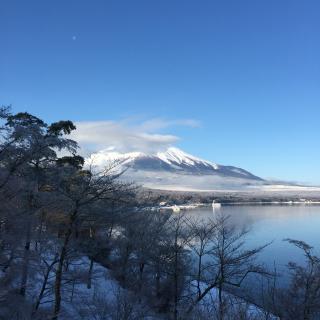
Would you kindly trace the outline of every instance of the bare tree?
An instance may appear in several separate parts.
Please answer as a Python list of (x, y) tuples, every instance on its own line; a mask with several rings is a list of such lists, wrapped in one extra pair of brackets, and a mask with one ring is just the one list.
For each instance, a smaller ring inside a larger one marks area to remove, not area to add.
[(87, 217), (93, 209), (92, 205), (100, 201), (106, 201), (111, 199), (119, 192), (123, 193), (125, 189), (128, 191), (130, 186), (126, 184), (117, 181), (119, 174), (115, 169), (117, 165), (112, 165), (104, 170), (104, 172), (95, 174), (87, 170), (79, 169), (79, 162), (73, 162), (74, 158), (69, 158), (63, 163), (65, 171), (64, 173), (60, 171), (61, 177), (57, 184), (53, 186), (56, 190), (57, 195), (63, 204), (62, 214), (65, 220), (65, 229), (62, 240), (58, 261), (56, 273), (54, 295), (54, 308), (52, 320), (58, 319), (61, 306), (61, 285), (63, 277), (63, 266), (68, 254), (69, 247), (75, 232), (76, 226), (81, 223), (82, 219)]
[(173, 319), (177, 320), (179, 315), (179, 303), (182, 298), (182, 294), (185, 289), (187, 280), (186, 276), (188, 273), (190, 258), (187, 245), (192, 237), (185, 214), (181, 213), (171, 215), (167, 223), (168, 232), (165, 240), (165, 244), (167, 248), (166, 263), (168, 266), (167, 272), (171, 283), (170, 287), (173, 297), (173, 305), (172, 309)]
[(282, 312), (285, 319), (309, 320), (314, 319), (318, 319), (320, 316), (320, 258), (314, 254), (314, 248), (302, 241), (291, 239), (285, 239), (290, 243), (302, 251), (305, 258), (305, 265), (300, 265), (294, 262), (289, 262), (288, 267), (291, 274), (291, 280), (289, 288), (283, 292), (283, 299)]
[(255, 263), (255, 259), (257, 256), (268, 244), (251, 249), (246, 249), (246, 243), (245, 241), (248, 230), (236, 230), (230, 223), (227, 217), (219, 214), (216, 218), (215, 223), (215, 233), (212, 242), (212, 248), (210, 251), (210, 265), (207, 266), (204, 281), (205, 286), (198, 293), (196, 298), (187, 310), (187, 313), (191, 313), (195, 305), (205, 298), (210, 291), (215, 288), (218, 292), (219, 310), (219, 320), (224, 320), (225, 306), (223, 298), (223, 291), (230, 287), (240, 287), (246, 278), (251, 274), (269, 274), (260, 265)]
[(195, 274), (192, 278), (196, 280), (197, 296), (200, 297), (201, 295), (201, 287), (204, 280), (206, 270), (210, 265), (210, 263), (205, 261), (212, 252), (214, 244), (214, 238), (216, 231), (217, 226), (215, 221), (212, 219), (206, 220), (194, 218), (193, 219), (189, 218), (187, 222), (190, 228), (192, 235), (192, 240), (188, 244), (192, 252), (195, 256)]

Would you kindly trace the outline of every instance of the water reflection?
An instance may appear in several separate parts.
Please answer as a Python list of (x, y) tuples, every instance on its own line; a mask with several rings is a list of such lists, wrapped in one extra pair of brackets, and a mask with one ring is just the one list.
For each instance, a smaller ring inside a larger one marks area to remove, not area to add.
[(317, 253), (319, 254), (320, 242), (320, 205), (295, 205), (291, 206), (279, 205), (230, 205), (223, 206), (219, 209), (210, 207), (193, 210), (187, 214), (203, 219), (208, 219), (213, 217), (217, 214), (221, 214), (230, 216), (230, 222), (239, 228), (249, 228), (250, 232), (247, 238), (248, 247), (253, 246), (258, 246), (273, 241), (273, 243), (261, 254), (259, 260), (272, 268), (275, 263), (279, 271), (286, 272), (285, 266), (289, 261), (293, 261), (303, 263), (303, 257), (299, 250), (286, 242), (282, 239), (290, 238), (304, 241), (315, 247)]

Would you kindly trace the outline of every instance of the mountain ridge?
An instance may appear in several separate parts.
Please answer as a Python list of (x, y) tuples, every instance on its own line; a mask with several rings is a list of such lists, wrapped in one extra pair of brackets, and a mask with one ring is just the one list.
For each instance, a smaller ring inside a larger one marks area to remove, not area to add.
[(208, 161), (192, 155), (174, 147), (170, 147), (162, 152), (150, 153), (146, 153), (138, 151), (133, 152), (123, 153), (108, 149), (102, 150), (90, 156), (87, 160), (94, 164), (96, 167), (101, 168), (108, 166), (113, 162), (118, 162), (121, 168), (125, 169), (125, 178), (151, 188), (159, 188), (163, 187), (175, 189), (181, 187), (184, 189), (203, 188), (207, 186), (211, 189), (214, 188), (229, 188), (264, 183), (265, 180), (241, 168), (233, 166), (227, 166)]

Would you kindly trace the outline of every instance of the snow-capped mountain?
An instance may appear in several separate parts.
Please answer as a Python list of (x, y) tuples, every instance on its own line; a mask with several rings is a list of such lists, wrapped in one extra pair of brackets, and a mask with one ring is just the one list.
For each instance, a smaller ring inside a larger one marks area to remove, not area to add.
[(209, 161), (204, 160), (189, 154), (177, 148), (171, 147), (165, 151), (152, 154), (148, 154), (140, 152), (121, 153), (108, 150), (103, 150), (92, 155), (86, 160), (99, 168), (105, 167), (116, 161), (119, 162), (121, 167), (126, 169), (125, 174), (125, 178), (151, 188), (157, 188), (181, 190), (207, 190), (233, 188), (255, 184), (262, 184), (264, 180), (243, 169), (237, 167), (220, 165)]

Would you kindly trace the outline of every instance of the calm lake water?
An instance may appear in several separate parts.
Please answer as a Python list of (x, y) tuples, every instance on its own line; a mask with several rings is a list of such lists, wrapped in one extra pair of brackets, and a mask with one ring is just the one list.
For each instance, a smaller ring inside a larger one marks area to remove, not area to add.
[(275, 262), (278, 271), (282, 272), (285, 278), (287, 273), (285, 266), (289, 261), (293, 261), (303, 263), (304, 260), (300, 250), (284, 241), (285, 238), (290, 238), (298, 240), (302, 240), (315, 247), (316, 254), (320, 254), (320, 205), (227, 205), (220, 208), (222, 209), (203, 208), (190, 211), (190, 215), (195, 215), (200, 218), (206, 219), (218, 213), (230, 216), (230, 221), (240, 228), (245, 227), (249, 228), (250, 232), (247, 237), (248, 243), (248, 247), (262, 245), (271, 241), (274, 242), (260, 254), (259, 260), (268, 266), (273, 268)]

